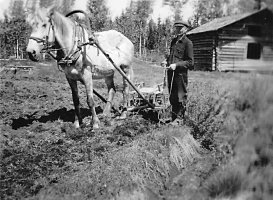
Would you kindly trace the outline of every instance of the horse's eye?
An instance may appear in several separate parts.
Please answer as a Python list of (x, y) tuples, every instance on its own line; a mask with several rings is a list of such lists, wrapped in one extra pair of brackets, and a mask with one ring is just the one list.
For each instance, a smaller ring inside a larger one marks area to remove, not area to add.
[(46, 26), (46, 24), (44, 24), (41, 26), (45, 28)]

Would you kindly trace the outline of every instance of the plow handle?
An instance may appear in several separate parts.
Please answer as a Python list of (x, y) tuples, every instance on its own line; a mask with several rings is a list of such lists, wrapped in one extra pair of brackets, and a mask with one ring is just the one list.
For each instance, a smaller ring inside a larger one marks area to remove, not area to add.
[(145, 102), (146, 103), (153, 109), (154, 109), (154, 105), (152, 104), (147, 100), (145, 98), (136, 87), (128, 78), (124, 72), (118, 67), (116, 65), (113, 61), (109, 55), (109, 54), (106, 53), (98, 43), (99, 42), (95, 41), (92, 37), (90, 40), (91, 45), (92, 44), (95, 44), (101, 51), (112, 64), (118, 71), (122, 76), (122, 77), (126, 79), (127, 81), (133, 88), (138, 94)]

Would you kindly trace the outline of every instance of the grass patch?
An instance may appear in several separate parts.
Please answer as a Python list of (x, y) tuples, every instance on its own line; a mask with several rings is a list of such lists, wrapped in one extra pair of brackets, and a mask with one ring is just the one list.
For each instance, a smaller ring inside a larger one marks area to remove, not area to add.
[(208, 194), (208, 196), (212, 198), (235, 197), (241, 189), (243, 184), (243, 178), (241, 174), (235, 169), (230, 168), (232, 169), (224, 169), (214, 174), (207, 182), (205, 186), (206, 191)]
[(232, 169), (230, 170), (217, 171), (209, 180), (205, 187), (210, 197), (215, 198), (226, 197), (243, 198), (243, 196), (256, 199), (272, 199), (273, 195), (272, 184), (273, 177), (269, 171), (272, 171), (273, 167), (273, 159), (272, 155), (273, 149), (273, 127), (272, 123), (273, 115), (273, 103), (272, 98), (273, 90), (272, 85), (273, 81), (272, 77), (268, 76), (251, 75), (249, 78), (239, 83), (239, 88), (233, 94), (233, 103), (229, 105), (231, 109), (226, 122), (222, 134), (228, 135), (233, 134), (235, 136), (231, 137), (233, 141), (232, 151), (234, 155), (225, 165), (225, 168)]

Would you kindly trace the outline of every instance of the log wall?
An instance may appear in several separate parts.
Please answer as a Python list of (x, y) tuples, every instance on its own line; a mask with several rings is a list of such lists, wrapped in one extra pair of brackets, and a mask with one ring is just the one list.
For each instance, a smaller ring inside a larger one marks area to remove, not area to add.
[[(273, 14), (267, 11), (265, 11), (236, 22), (220, 29), (215, 31), (197, 33), (187, 36), (193, 41), (194, 48), (195, 70), (202, 70), (237, 71), (257, 70), (264, 71), (273, 71)], [(249, 58), (248, 54), (249, 48), (248, 50), (249, 43), (259, 44), (260, 50), (260, 54), (255, 58)], [(254, 28), (261, 27), (256, 30), (250, 32), (250, 27)]]
[(194, 60), (194, 69), (197, 70), (212, 70), (213, 60), (214, 39), (214, 34), (212, 33), (203, 33), (205, 34), (188, 35), (189, 39), (193, 42)]

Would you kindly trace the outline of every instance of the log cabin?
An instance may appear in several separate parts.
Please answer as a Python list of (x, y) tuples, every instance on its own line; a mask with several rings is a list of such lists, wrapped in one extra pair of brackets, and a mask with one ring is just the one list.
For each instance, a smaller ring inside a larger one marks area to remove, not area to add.
[(267, 8), (262, 9), (253, 11), (253, 12), (219, 18), (215, 19), (192, 30), (187, 33), (188, 38), (192, 40), (194, 49), (194, 56), (195, 70), (205, 70), (212, 71), (216, 70), (221, 71), (268, 71), (273, 72), (273, 14), (271, 10)]

